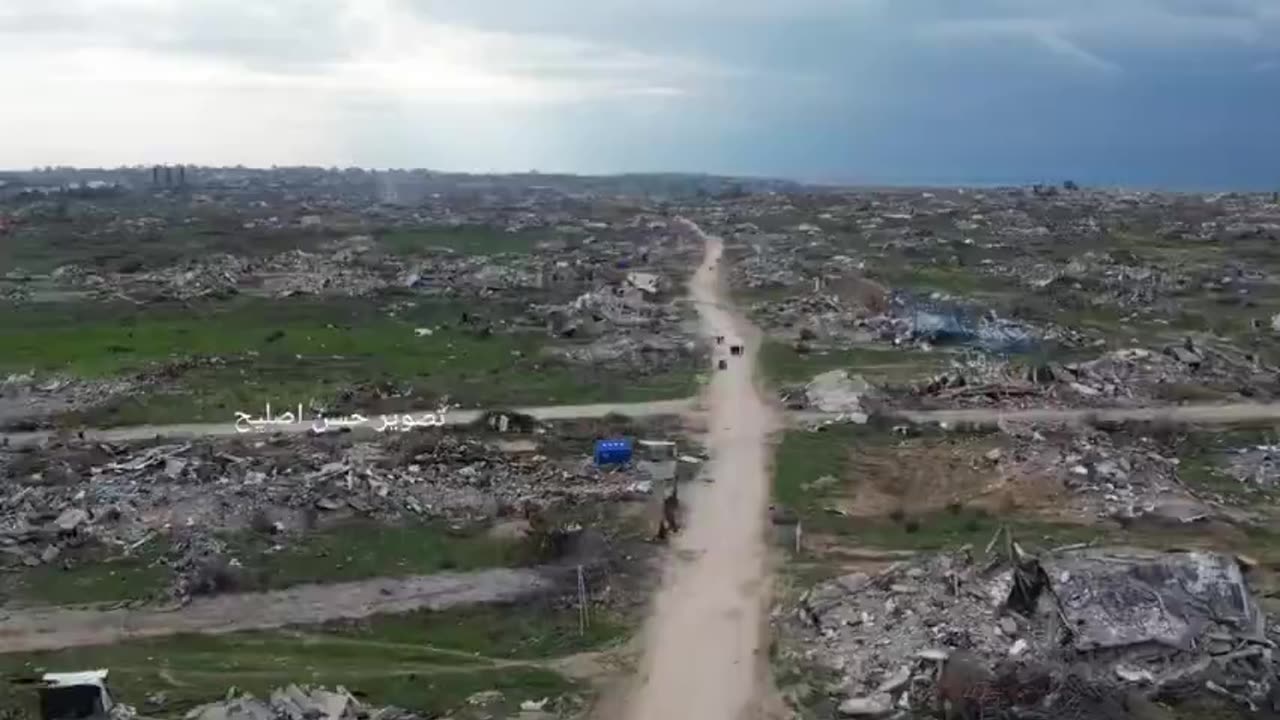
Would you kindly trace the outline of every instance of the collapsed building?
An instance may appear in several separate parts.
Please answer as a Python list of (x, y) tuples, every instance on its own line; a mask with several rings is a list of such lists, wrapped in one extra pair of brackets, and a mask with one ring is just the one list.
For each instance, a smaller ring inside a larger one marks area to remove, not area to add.
[(824, 669), (833, 680), (824, 690), (835, 697), (841, 717), (886, 717), (897, 713), (930, 711), (943, 699), (964, 717), (1149, 719), (1135, 708), (1157, 701), (1174, 703), (1207, 693), (1254, 711), (1280, 707), (1274, 652), (1280, 629), (1269, 625), (1246, 581), (1247, 565), (1232, 556), (1200, 552), (1165, 553), (1127, 549), (1068, 549), (1032, 557), (1010, 539), (1001, 559), (988, 562), (971, 548), (899, 563), (875, 574), (856, 573), (816, 586), (803, 597), (786, 626), (806, 643), (790, 659)]

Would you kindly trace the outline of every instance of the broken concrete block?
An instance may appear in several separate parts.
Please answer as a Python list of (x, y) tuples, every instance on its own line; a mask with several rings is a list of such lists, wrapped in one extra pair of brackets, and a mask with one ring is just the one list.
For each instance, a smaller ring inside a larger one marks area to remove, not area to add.
[(850, 698), (842, 702), (838, 707), (839, 714), (844, 717), (883, 717), (893, 712), (892, 698), (886, 694), (879, 694), (874, 696)]
[(69, 532), (73, 531), (89, 519), (89, 514), (84, 510), (77, 508), (71, 508), (66, 510), (54, 521), (57, 528), (64, 532)]

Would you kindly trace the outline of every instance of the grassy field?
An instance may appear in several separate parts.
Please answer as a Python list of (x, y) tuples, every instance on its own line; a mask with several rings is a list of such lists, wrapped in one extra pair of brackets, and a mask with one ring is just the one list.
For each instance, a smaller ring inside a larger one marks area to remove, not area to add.
[[(1280, 563), (1280, 535), (1264, 527), (1215, 530), (1208, 534), (1202, 527), (1168, 528), (1046, 521), (1026, 508), (1014, 506), (992, 508), (963, 501), (947, 502), (948, 495), (973, 480), (981, 481), (983, 470), (945, 459), (963, 457), (950, 448), (986, 448), (989, 436), (958, 433), (929, 435), (905, 440), (885, 430), (867, 426), (845, 426), (814, 432), (795, 430), (785, 433), (776, 454), (773, 489), (775, 500), (801, 520), (806, 534), (820, 534), (845, 546), (889, 549), (930, 550), (966, 545), (984, 546), (1002, 526), (1009, 528), (1019, 540), (1040, 547), (1092, 541), (1154, 547), (1202, 547), (1250, 552), (1270, 563)], [(1190, 443), (1179, 476), (1192, 487), (1239, 490), (1239, 482), (1232, 486), (1210, 468), (1222, 446), (1205, 435), (1201, 445)], [(839, 511), (864, 488), (889, 481), (901, 499), (883, 503), (883, 512), (850, 514)], [(1255, 437), (1252, 430), (1238, 438)]]
[[(225, 303), (137, 308), (119, 305), (39, 304), (9, 307), (0, 312), (0, 333), (8, 343), (0, 359), (0, 372), (65, 373), (85, 377), (109, 377), (131, 374), (188, 357), (220, 358), (219, 364), (183, 369), (178, 378), (155, 391), (134, 395), (85, 415), (69, 417), (69, 423), (124, 424), (229, 420), (237, 410), (262, 407), (267, 401), (280, 408), (346, 398), (361, 411), (386, 412), (421, 405), (443, 395), (463, 404), (545, 404), (677, 398), (694, 392), (694, 364), (653, 375), (575, 366), (544, 356), (547, 340), (541, 333), (484, 335), (481, 324), (459, 322), (465, 307), (453, 302), (424, 302), (391, 315), (375, 301), (302, 298), (275, 300), (240, 298)], [(387, 400), (370, 388), (367, 398), (358, 397), (361, 386), (389, 388), (401, 397)], [(516, 309), (495, 304), (479, 311), (501, 315), (515, 313)], [(430, 336), (418, 336), (415, 328), (434, 328)]]
[[(111, 669), (110, 681), (120, 701), (138, 706), (148, 716), (179, 717), (193, 705), (220, 699), (233, 687), (264, 697), (271, 689), (294, 683), (333, 687), (341, 685), (372, 704), (392, 704), (433, 717), (451, 712), (477, 691), (499, 690), (505, 696), (497, 711), (515, 711), (521, 702), (586, 691), (556, 671), (548, 660), (609, 645), (624, 637), (625, 627), (618, 619), (603, 613), (595, 616), (586, 634), (579, 634), (577, 610), (525, 604), (520, 606), (480, 608), (376, 617), (356, 622), (211, 636), (189, 635), (43, 653), (0, 655), (0, 671), (10, 680), (44, 671), (68, 671), (90, 667)], [(0, 704), (30, 707), (35, 697), (8, 683), (0, 683)], [(166, 701), (158, 708), (146, 707), (147, 697), (162, 692)]]
[[(453, 531), (441, 524), (429, 523), (397, 526), (354, 521), (338, 527), (285, 538), (249, 531), (227, 536), (228, 555), (240, 561), (241, 566), (234, 575), (237, 592), (281, 589), (304, 583), (353, 581), (371, 578), (430, 574), (443, 571), (466, 571), (531, 564), (536, 559), (526, 543), (489, 538), (481, 531)], [(77, 554), (71, 570), (64, 570), (60, 564), (41, 565), (10, 576), (5, 583), (15, 598), (30, 604), (81, 604), (153, 599), (163, 594), (175, 578), (164, 558), (168, 541), (155, 540), (126, 557), (110, 557), (98, 550)]]
[(395, 254), (406, 255), (420, 254), (428, 251), (444, 249), (467, 255), (490, 255), (502, 253), (530, 253), (535, 250), (537, 243), (554, 238), (554, 232), (549, 229), (531, 229), (509, 232), (504, 228), (485, 226), (464, 226), (453, 228), (447, 227), (429, 228), (395, 229), (380, 234), (376, 237), (382, 245)]
[(946, 353), (883, 347), (871, 347), (846, 350), (815, 351), (802, 354), (797, 352), (788, 344), (776, 341), (767, 341), (761, 349), (760, 362), (763, 374), (770, 382), (783, 384), (807, 382), (816, 375), (835, 369), (845, 369), (854, 374), (859, 374), (872, 383), (900, 383), (921, 379), (945, 367), (949, 357)]
[[(166, 223), (130, 229), (107, 227), (109, 218), (78, 213), (79, 203), (72, 202), (62, 220), (49, 220), (17, 230), (0, 249), (0, 274), (19, 267), (26, 272), (46, 273), (66, 263), (90, 266), (113, 272), (135, 272), (168, 266), (217, 252), (252, 257), (264, 257), (294, 250), (322, 252), (326, 242), (371, 231), (367, 227), (331, 218), (330, 227), (320, 230), (292, 227), (244, 229), (245, 217), (215, 210), (176, 206), (168, 213), (155, 207), (121, 208), (124, 216), (172, 215)], [(396, 228), (374, 233), (380, 245), (393, 254), (412, 255), (447, 250), (468, 255), (532, 252), (538, 242), (556, 237), (548, 227), (509, 232), (503, 227), (474, 225), (457, 227)]]

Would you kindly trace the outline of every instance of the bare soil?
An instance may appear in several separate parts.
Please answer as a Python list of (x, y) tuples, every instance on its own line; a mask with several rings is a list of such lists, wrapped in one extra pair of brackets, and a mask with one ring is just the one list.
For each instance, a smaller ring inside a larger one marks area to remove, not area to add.
[(0, 652), (24, 652), (113, 643), (131, 639), (190, 633), (223, 633), (322, 623), (342, 619), (357, 619), (385, 613), (403, 613), (421, 609), (439, 610), (469, 604), (511, 602), (560, 587), (551, 573), (532, 569), (496, 569), (473, 573), (455, 573), (321, 585), (305, 585), (279, 591), (198, 598), (179, 608), (104, 609), (56, 607), (7, 611), (0, 615)]
[(705, 242), (707, 256), (696, 272), (690, 288), (701, 318), (704, 336), (742, 337), (748, 347), (744, 355), (730, 357), (725, 346), (716, 346), (713, 360), (728, 359), (727, 370), (715, 371), (707, 389), (711, 483), (694, 485), (687, 494), (690, 505), (689, 525), (673, 540), (674, 551), (644, 636), (645, 651), (624, 716), (633, 720), (737, 720), (765, 717), (769, 703), (766, 616), (771, 593), (765, 537), (769, 491), (766, 440), (775, 424), (771, 409), (754, 383), (755, 355), (760, 343), (758, 332), (729, 309), (717, 270), (723, 246), (719, 238), (705, 235), (695, 224), (687, 223)]

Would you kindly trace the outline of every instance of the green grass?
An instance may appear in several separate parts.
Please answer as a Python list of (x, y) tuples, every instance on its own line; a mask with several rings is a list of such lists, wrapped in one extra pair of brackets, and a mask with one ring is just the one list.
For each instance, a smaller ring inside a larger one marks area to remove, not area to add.
[(1255, 501), (1273, 502), (1280, 498), (1280, 490), (1263, 488), (1250, 484), (1242, 483), (1229, 474), (1226, 468), (1232, 450), (1264, 444), (1271, 445), (1280, 440), (1280, 425), (1188, 434), (1180, 446), (1178, 476), (1181, 481), (1194, 490), (1207, 491), (1235, 501)]
[(937, 291), (958, 296), (971, 296), (984, 294), (1008, 292), (1018, 290), (1016, 283), (1008, 278), (986, 274), (980, 266), (963, 266), (929, 265), (911, 262), (904, 264), (892, 264), (882, 268), (871, 274), (873, 278), (896, 288), (908, 288), (919, 291)]
[(129, 556), (112, 558), (100, 549), (78, 555), (71, 570), (62, 569), (62, 559), (13, 575), (12, 591), (16, 598), (26, 603), (48, 605), (107, 603), (150, 598), (165, 590), (172, 576), (168, 566), (160, 562), (163, 551), (162, 543), (152, 541)]
[[(241, 562), (232, 591), (249, 592), (280, 589), (307, 583), (353, 581), (373, 578), (431, 574), (446, 571), (459, 572), (534, 564), (533, 549), (523, 542), (490, 538), (479, 530), (453, 531), (439, 523), (388, 525), (365, 521), (354, 521), (343, 525), (283, 538), (247, 531), (228, 537), (228, 554)], [(29, 604), (69, 605), (155, 599), (164, 595), (175, 577), (163, 558), (167, 543), (155, 540), (129, 557), (110, 557), (101, 549), (77, 555), (70, 570), (63, 570), (60, 561), (12, 574), (9, 586), (17, 599)]]
[[(162, 690), (169, 699), (159, 714), (173, 717), (200, 703), (221, 699), (232, 686), (264, 698), (271, 689), (293, 683), (345, 687), (375, 704), (392, 704), (433, 716), (451, 711), (476, 692), (496, 689), (505, 693), (507, 709), (515, 709), (521, 700), (555, 697), (580, 688), (537, 661), (609, 645), (624, 636), (624, 625), (606, 617), (597, 618), (587, 636), (579, 636), (576, 610), (553, 609), (540, 604), (375, 617), (358, 622), (209, 636), (187, 635), (41, 653), (0, 655), (0, 670), (11, 679), (44, 671), (63, 671), (100, 667), (111, 669), (109, 680), (121, 701), (142, 707), (148, 695)], [(5, 682), (0, 701), (31, 703), (35, 699)]]
[[(848, 496), (851, 487), (862, 480), (855, 475), (853, 458), (863, 453), (874, 453), (899, 440), (893, 434), (871, 426), (830, 427), (824, 432), (787, 431), (776, 453), (772, 493), (776, 501), (795, 513), (802, 522), (806, 533), (819, 533), (839, 537), (856, 546), (885, 549), (932, 550), (965, 545), (984, 546), (1001, 527), (1008, 527), (1020, 541), (1032, 545), (1049, 546), (1102, 539), (1150, 541), (1150, 534), (1130, 533), (1120, 529), (1047, 522), (1014, 514), (996, 515), (982, 509), (955, 505), (939, 511), (895, 513), (879, 517), (849, 517), (829, 509), (835, 499)], [(812, 483), (827, 474), (841, 481), (824, 488), (815, 488)], [(1177, 539), (1170, 535), (1160, 535), (1160, 540)]]
[(418, 254), (441, 248), (468, 255), (489, 255), (503, 253), (530, 253), (534, 251), (538, 242), (552, 238), (553, 234), (549, 229), (528, 229), (509, 233), (503, 228), (491, 226), (462, 226), (458, 227), (438, 227), (391, 230), (378, 236), (380, 243), (394, 253), (404, 255)]
[[(75, 264), (117, 272), (134, 272), (167, 266), (214, 253), (229, 253), (243, 256), (262, 257), (296, 249), (315, 251), (320, 243), (354, 232), (356, 228), (340, 229), (319, 233), (295, 227), (247, 230), (242, 227), (245, 218), (210, 211), (196, 211), (197, 219), (188, 225), (185, 220), (193, 211), (182, 206), (175, 211), (167, 227), (138, 233), (123, 233), (104, 229), (102, 219), (82, 218), (66, 222), (33, 223), (9, 235), (0, 249), (0, 273), (16, 267), (35, 273), (46, 273), (64, 264)], [(121, 209), (123, 216), (152, 216), (167, 214), (152, 206)]]
[(970, 545), (982, 549), (1001, 527), (1007, 527), (1019, 542), (1033, 546), (1049, 546), (1096, 540), (1109, 534), (1100, 529), (1076, 525), (1048, 523), (1010, 517), (998, 517), (980, 510), (959, 508), (924, 514), (908, 515), (899, 520), (892, 518), (849, 518), (836, 515), (811, 515), (805, 525), (806, 531), (828, 533), (847, 539), (862, 547), (911, 550), (935, 550)]
[(808, 484), (825, 475), (831, 475), (839, 478), (847, 474), (849, 446), (863, 431), (856, 426), (845, 426), (829, 429), (824, 432), (790, 431), (786, 432), (777, 448), (774, 463), (773, 496), (780, 504), (809, 516), (817, 511), (817, 498), (807, 488)]
[(1071, 526), (1055, 526), (992, 516), (984, 512), (962, 508), (913, 516), (873, 518), (851, 518), (826, 510), (827, 500), (848, 487), (846, 481), (824, 491), (811, 487), (814, 480), (827, 475), (847, 481), (851, 468), (850, 456), (860, 447), (865, 448), (891, 441), (892, 436), (867, 426), (845, 426), (820, 432), (790, 431), (784, 435), (776, 453), (773, 490), (775, 500), (798, 514), (807, 532), (827, 533), (844, 537), (860, 546), (897, 549), (936, 549), (966, 544), (985, 544), (1001, 525), (1007, 525), (1021, 538), (1068, 542), (1086, 539), (1097, 533)]
[(936, 371), (945, 366), (948, 356), (942, 353), (900, 349), (871, 347), (843, 350), (816, 351), (805, 354), (797, 353), (790, 344), (770, 340), (761, 348), (760, 361), (764, 376), (772, 383), (797, 383), (806, 382), (821, 373), (836, 369), (846, 369), (874, 383), (906, 382)]
[(564, 656), (595, 649), (614, 643), (626, 635), (628, 629), (622, 619), (607, 613), (593, 615), (585, 634), (581, 634), (577, 609), (518, 611), (506, 606), (490, 606), (440, 612), (422, 611), (398, 615), (383, 616), (331, 626), (327, 630), (355, 640), (405, 643), (425, 642), (435, 649), (459, 653), (473, 653), (482, 658), (525, 661)]
[[(189, 357), (222, 358), (226, 364), (189, 369), (162, 390), (135, 394), (88, 413), (69, 416), (68, 423), (125, 424), (232, 420), (236, 411), (256, 412), (268, 402), (283, 409), (316, 401), (325, 404), (356, 386), (385, 385), (407, 392), (374, 407), (365, 402), (343, 411), (388, 412), (419, 406), (446, 394), (462, 404), (544, 404), (684, 398), (696, 390), (694, 361), (654, 375), (638, 376), (628, 371), (573, 365), (544, 356), (549, 340), (540, 333), (479, 335), (475, 327), (458, 323), (467, 306), (452, 302), (423, 302), (392, 317), (378, 302), (366, 299), (293, 298), (276, 300), (238, 298), (226, 303), (200, 303), (193, 307), (62, 304), (32, 304), (0, 310), (0, 332), (8, 344), (0, 360), (0, 372), (61, 372), (86, 377), (110, 377), (138, 372), (170, 360)], [(518, 311), (514, 306), (489, 304), (479, 312), (507, 315)], [(431, 336), (417, 337), (417, 327), (437, 328)]]
[(249, 532), (233, 537), (231, 547), (243, 565), (246, 578), (259, 589), (278, 589), (306, 583), (351, 581), (386, 576), (424, 575), (447, 571), (468, 571), (497, 567), (512, 567), (526, 564), (532, 559), (526, 547), (516, 542), (493, 539), (476, 530), (454, 532), (438, 522), (397, 526), (366, 522), (354, 522), (345, 525), (284, 540), (282, 551), (269, 551), (278, 539)]

